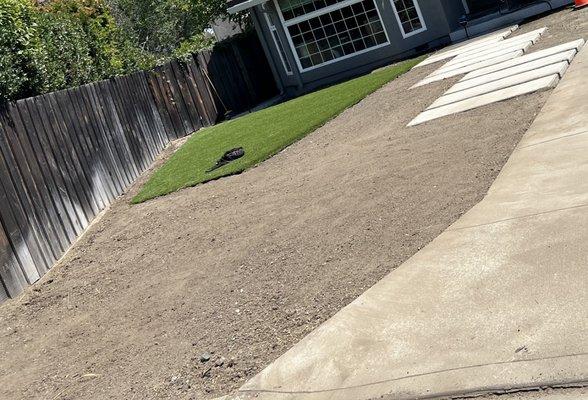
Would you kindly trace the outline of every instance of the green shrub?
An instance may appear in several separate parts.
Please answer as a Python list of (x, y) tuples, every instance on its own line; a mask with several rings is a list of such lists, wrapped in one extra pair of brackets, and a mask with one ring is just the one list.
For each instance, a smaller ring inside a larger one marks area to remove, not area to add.
[(29, 0), (0, 0), (0, 100), (6, 100), (30, 96), (37, 93), (43, 85), (43, 76), (45, 75), (44, 54), (37, 32), (36, 17), (36, 10)]
[(96, 77), (94, 62), (90, 52), (91, 44), (88, 36), (79, 22), (65, 14), (44, 12), (38, 14), (38, 33), (44, 52), (45, 73), (42, 91), (52, 91), (67, 87), (77, 86), (90, 81)]
[(137, 47), (116, 23), (109, 8), (103, 0), (53, 0), (45, 10), (46, 11), (72, 20), (83, 29), (88, 47), (89, 53), (93, 61), (94, 80), (106, 77), (118, 75), (154, 66), (155, 58)]
[(154, 56), (141, 49), (118, 26), (103, 0), (54, 0), (43, 6), (35, 6), (31, 0), (0, 0), (0, 100), (13, 100), (86, 83), (153, 67), (156, 60)]

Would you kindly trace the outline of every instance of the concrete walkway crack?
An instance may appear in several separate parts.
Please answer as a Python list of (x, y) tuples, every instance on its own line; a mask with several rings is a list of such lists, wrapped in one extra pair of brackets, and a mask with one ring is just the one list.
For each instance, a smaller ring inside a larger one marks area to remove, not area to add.
[(588, 133), (588, 129), (584, 131), (579, 132), (571, 134), (570, 134), (555, 138), (542, 141), (524, 146), (518, 147), (515, 151), (524, 149), (556, 141), (561, 140), (567, 138), (574, 137)]
[(478, 224), (455, 228), (449, 228), (445, 231), (453, 232), (454, 231), (461, 231), (474, 228), (493, 225), (498, 224), (503, 222), (507, 222), (515, 220), (530, 218), (543, 215), (559, 212), (577, 209), (587, 207), (588, 204), (582, 204), (573, 206), (556, 209), (554, 209), (536, 213), (523, 215), (509, 218), (502, 219), (485, 223)]
[(581, 352), (583, 353), (568, 354), (566, 355), (543, 357), (494, 362), (456, 367), (432, 371), (416, 374), (412, 374), (400, 377), (377, 381), (364, 384), (337, 388), (323, 389), (308, 391), (287, 391), (268, 389), (242, 389), (238, 392), (245, 393), (264, 393), (287, 394), (303, 394), (324, 393), (348, 390), (377, 385), (381, 384), (427, 376), (428, 376), (457, 371), (480, 368), (490, 366), (509, 365), (523, 363), (529, 363), (541, 361), (588, 356), (588, 352)]

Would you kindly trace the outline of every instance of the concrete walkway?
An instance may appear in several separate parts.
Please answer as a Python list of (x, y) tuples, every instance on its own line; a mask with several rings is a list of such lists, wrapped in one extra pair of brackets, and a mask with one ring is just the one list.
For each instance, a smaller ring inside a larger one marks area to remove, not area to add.
[(355, 400), (375, 398), (408, 399), (576, 383), (588, 385), (588, 185), (588, 51), (585, 47), (579, 54), (483, 200), (430, 244), (309, 335), (241, 388), (236, 397), (240, 399), (320, 399)]

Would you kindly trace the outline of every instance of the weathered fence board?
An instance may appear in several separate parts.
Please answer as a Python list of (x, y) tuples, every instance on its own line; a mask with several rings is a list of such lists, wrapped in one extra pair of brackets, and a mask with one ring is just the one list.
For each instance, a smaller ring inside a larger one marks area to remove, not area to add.
[(8, 299), (8, 294), (2, 282), (0, 282), (0, 303)]
[(14, 296), (21, 292), (27, 285), (27, 281), (22, 271), (19, 266), (15, 256), (11, 248), (9, 241), (4, 232), (0, 230), (0, 278), (2, 278), (2, 284), (3, 288), (6, 287), (6, 291), (10, 296)]
[(256, 36), (252, 35), (225, 46), (193, 56), (183, 61), (172, 61), (153, 70), (141, 72), (0, 105), (0, 302), (19, 293), (46, 273), (88, 226), (97, 214), (122, 194), (153, 161), (170, 140), (182, 137), (225, 118), (227, 111), (240, 114), (277, 94), (275, 83), (270, 77), (271, 72)]

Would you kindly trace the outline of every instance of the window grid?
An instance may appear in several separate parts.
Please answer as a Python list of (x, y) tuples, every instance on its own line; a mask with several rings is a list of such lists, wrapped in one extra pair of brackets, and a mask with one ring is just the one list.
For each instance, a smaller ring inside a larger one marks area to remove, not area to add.
[(285, 21), (287, 21), (311, 13), (347, 0), (278, 0), (278, 3)]
[(288, 24), (287, 28), (302, 68), (307, 69), (346, 56), (384, 44), (388, 42), (381, 20), (373, 0), (365, 0), (320, 15), (301, 22)]
[(392, 0), (398, 19), (400, 25), (403, 31), (405, 36), (425, 29), (421, 19), (420, 12), (418, 8), (418, 4), (413, 0)]

